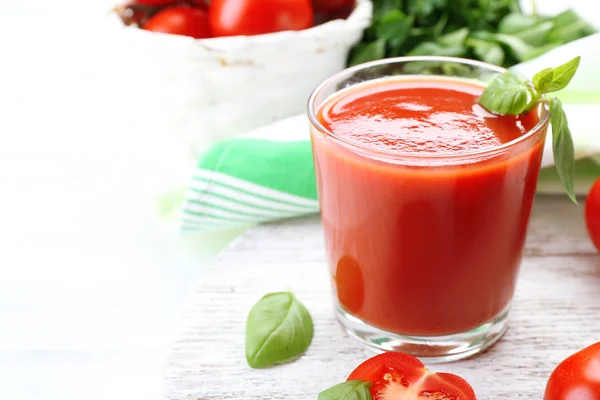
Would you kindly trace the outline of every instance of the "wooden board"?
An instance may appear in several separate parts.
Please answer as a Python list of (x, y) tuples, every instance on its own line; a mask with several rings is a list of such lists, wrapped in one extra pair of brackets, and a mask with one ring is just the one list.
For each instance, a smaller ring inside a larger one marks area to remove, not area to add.
[[(252, 229), (233, 243), (220, 257), (217, 264), (198, 286), (183, 320), (184, 329), (175, 344), (166, 366), (165, 398), (169, 400), (250, 399), (281, 399), (298, 400), (315, 399), (320, 391), (343, 380), (361, 362), (372, 355), (344, 333), (334, 318), (321, 230), (318, 217), (262, 225)], [(587, 345), (600, 340), (600, 259), (587, 236), (583, 219), (583, 207), (570, 204), (566, 197), (537, 197), (533, 212), (521, 274), (513, 306), (509, 331), (499, 343), (485, 353), (468, 360), (447, 364), (434, 365), (432, 369), (460, 374), (473, 384), (479, 399), (542, 399), (546, 381), (553, 368), (566, 356)], [(315, 323), (315, 335), (313, 343), (305, 355), (293, 363), (264, 370), (253, 370), (245, 364), (244, 339), (245, 320), (250, 307), (265, 293), (283, 290), (289, 287), (310, 310)]]

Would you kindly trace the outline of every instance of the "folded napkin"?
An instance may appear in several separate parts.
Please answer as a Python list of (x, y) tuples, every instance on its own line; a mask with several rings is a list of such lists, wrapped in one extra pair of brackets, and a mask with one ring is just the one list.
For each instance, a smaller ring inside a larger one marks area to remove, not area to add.
[[(184, 195), (180, 215), (181, 229), (188, 231), (201, 231), (221, 229), (314, 213), (319, 211), (307, 116), (298, 115), (261, 128), (236, 138), (216, 143), (201, 154), (189, 185)], [(558, 48), (534, 60), (519, 65), (514, 68), (530, 76), (545, 67), (558, 65), (577, 55), (582, 55), (579, 71), (567, 90), (558, 93), (565, 106), (575, 145), (577, 178), (576, 189), (578, 194), (586, 194), (592, 181), (600, 175), (600, 133), (596, 127), (598, 115), (600, 115), (600, 75), (595, 72), (600, 66), (600, 54), (593, 49), (600, 48), (600, 33)], [(546, 140), (538, 191), (549, 193), (563, 192), (555, 171), (550, 140)]]

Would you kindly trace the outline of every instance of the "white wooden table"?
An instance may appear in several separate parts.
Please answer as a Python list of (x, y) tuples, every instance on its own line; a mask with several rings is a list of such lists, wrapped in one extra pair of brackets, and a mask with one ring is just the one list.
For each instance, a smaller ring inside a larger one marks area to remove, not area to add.
[[(210, 273), (200, 282), (183, 322), (183, 329), (169, 358), (166, 370), (165, 398), (169, 400), (250, 399), (315, 399), (319, 391), (343, 380), (361, 362), (372, 355), (345, 334), (334, 318), (321, 230), (317, 217), (264, 225), (254, 228), (238, 239), (222, 254)], [(514, 301), (509, 331), (501, 341), (490, 350), (469, 360), (448, 364), (434, 365), (432, 369), (460, 374), (472, 384), (479, 399), (542, 399), (546, 381), (553, 368), (565, 357), (583, 347), (600, 340), (600, 258), (587, 237), (583, 217), (583, 207), (570, 204), (566, 197), (543, 197), (536, 198), (517, 292)], [(267, 292), (284, 290), (289, 287), (310, 310), (315, 323), (315, 338), (308, 352), (295, 362), (264, 370), (252, 370), (245, 364), (244, 341), (245, 320), (251, 305)]]

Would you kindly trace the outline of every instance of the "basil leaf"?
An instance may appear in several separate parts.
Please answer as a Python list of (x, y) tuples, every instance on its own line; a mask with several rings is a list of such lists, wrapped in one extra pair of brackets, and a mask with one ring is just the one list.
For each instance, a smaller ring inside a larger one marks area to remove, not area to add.
[(550, 103), (550, 113), (552, 128), (552, 146), (554, 159), (557, 171), (560, 181), (568, 196), (573, 202), (577, 204), (574, 189), (574, 180), (575, 164), (574, 147), (566, 115), (562, 107), (562, 104), (558, 98), (551, 98)]
[(547, 41), (554, 42), (567, 43), (589, 35), (597, 32), (598, 31), (585, 21), (580, 20), (571, 24), (557, 28), (556, 27), (549, 32), (547, 36)]
[(507, 71), (493, 79), (486, 88), (479, 99), (479, 104), (489, 111), (504, 115), (518, 115), (531, 108), (537, 100), (536, 96), (532, 91), (526, 80), (514, 71)]
[(523, 61), (526, 57), (528, 53), (534, 50), (534, 47), (526, 43), (522, 40), (514, 36), (505, 34), (495, 34), (482, 31), (474, 32), (473, 36), (478, 39), (495, 42), (507, 47), (510, 51), (519, 61)]
[(434, 42), (423, 42), (413, 48), (407, 55), (413, 56), (424, 55), (440, 56), (455, 57), (459, 57), (463, 56), (466, 52), (466, 48), (463, 46), (444, 46)]
[(500, 22), (498, 26), (498, 33), (513, 34), (524, 30), (536, 24), (537, 22), (537, 18), (533, 16), (521, 14), (522, 13), (512, 13), (505, 16)]
[(350, 61), (350, 65), (355, 65), (363, 63), (380, 59), (385, 56), (385, 47), (386, 41), (379, 39), (375, 41), (365, 45), (362, 47), (357, 48)]
[(414, 20), (414, 16), (406, 17), (400, 10), (393, 10), (382, 17), (381, 21), (377, 28), (377, 36), (381, 39), (389, 41), (392, 46), (400, 46), (407, 39)]
[(569, 83), (573, 77), (576, 72), (580, 62), (580, 56), (578, 56), (564, 64), (560, 66), (553, 69), (552, 80), (545, 85), (543, 93), (546, 93), (558, 91), (564, 89)]
[(274, 364), (286, 361), (299, 355), (307, 350), (312, 340), (314, 332), (313, 321), (307, 309), (291, 292), (281, 292), (266, 295), (254, 305), (248, 316), (246, 327), (246, 358), (249, 365), (254, 368), (264, 368)]
[(553, 28), (553, 23), (546, 21), (521, 31), (514, 33), (513, 35), (528, 44), (532, 46), (540, 46), (546, 43), (546, 37)]
[(473, 48), (473, 52), (483, 61), (492, 64), (498, 65), (502, 65), (504, 61), (504, 52), (502, 48), (499, 44), (482, 40), (476, 39), (468, 39), (470, 40), (466, 43)]
[(338, 384), (318, 394), (318, 400), (371, 400), (372, 396), (369, 390), (371, 382), (357, 380), (353, 380)]
[(463, 28), (457, 30), (453, 32), (448, 33), (442, 36), (438, 39), (438, 43), (447, 46), (461, 46), (464, 44), (469, 32), (468, 28)]
[(544, 93), (546, 85), (552, 81), (553, 77), (553, 73), (554, 69), (551, 67), (542, 70), (535, 74), (532, 80), (535, 87), (538, 92)]

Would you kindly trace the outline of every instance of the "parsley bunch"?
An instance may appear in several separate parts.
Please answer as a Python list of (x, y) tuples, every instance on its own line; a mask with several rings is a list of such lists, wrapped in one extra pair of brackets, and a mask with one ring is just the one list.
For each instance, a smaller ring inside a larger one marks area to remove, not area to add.
[(596, 29), (582, 19), (573, 11), (569, 10), (555, 16), (525, 15), (521, 9), (518, 0), (373, 0), (374, 12), (372, 25), (367, 29), (361, 42), (355, 46), (350, 55), (349, 65), (390, 57), (414, 55), (452, 56), (474, 59), (505, 67), (509, 67), (536, 57), (558, 46), (595, 33)]

